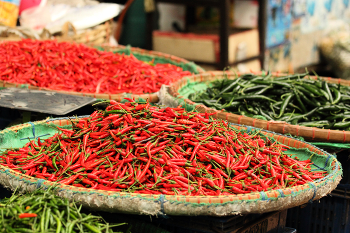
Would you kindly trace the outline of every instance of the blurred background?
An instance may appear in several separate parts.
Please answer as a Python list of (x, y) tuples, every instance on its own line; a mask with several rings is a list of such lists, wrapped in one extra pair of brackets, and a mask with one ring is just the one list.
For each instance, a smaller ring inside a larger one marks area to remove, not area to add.
[[(70, 38), (79, 42), (108, 43), (126, 45), (153, 50), (181, 57), (199, 64), (207, 70), (222, 69), (228, 66), (241, 71), (260, 70), (267, 70), (285, 72), (303, 72), (306, 66), (310, 71), (316, 71), (319, 75), (337, 77), (347, 79), (349, 75), (349, 42), (350, 0), (197, 0), (190, 1), (182, 0), (107, 0), (103, 1), (87, 0), (76, 0), (72, 1), (62, 0), (0, 0), (2, 5), (0, 13), (0, 21), (4, 25), (26, 27), (31, 28), (42, 37), (52, 36)], [(67, 6), (80, 8), (81, 12), (73, 17), (71, 11), (66, 10)], [(119, 5), (112, 7), (96, 7), (107, 3)], [(41, 12), (51, 7), (51, 17)], [(37, 6), (40, 10), (34, 13), (27, 9)], [(6, 37), (6, 30), (2, 28), (0, 36)], [(68, 18), (72, 24), (63, 25)], [(40, 30), (45, 26), (46, 21), (46, 34)], [(84, 11), (91, 11), (84, 15)]]

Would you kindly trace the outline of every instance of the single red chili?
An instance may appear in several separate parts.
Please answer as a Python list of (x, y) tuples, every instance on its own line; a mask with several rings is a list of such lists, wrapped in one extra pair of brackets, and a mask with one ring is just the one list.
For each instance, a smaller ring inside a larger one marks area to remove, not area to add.
[(23, 218), (30, 218), (37, 217), (37, 214), (33, 213), (22, 213), (17, 216), (22, 219)]

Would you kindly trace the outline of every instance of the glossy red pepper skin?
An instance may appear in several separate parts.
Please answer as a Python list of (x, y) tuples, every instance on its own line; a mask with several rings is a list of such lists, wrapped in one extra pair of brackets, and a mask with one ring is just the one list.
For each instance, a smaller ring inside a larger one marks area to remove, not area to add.
[(37, 214), (33, 213), (22, 213), (17, 216), (21, 219), (26, 218), (30, 218), (37, 217)]

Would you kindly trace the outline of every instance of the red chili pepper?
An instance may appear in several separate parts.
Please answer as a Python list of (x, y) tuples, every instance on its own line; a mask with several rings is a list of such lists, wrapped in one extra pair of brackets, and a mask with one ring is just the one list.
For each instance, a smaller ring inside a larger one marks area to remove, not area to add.
[(83, 150), (86, 151), (87, 142), (89, 137), (89, 134), (85, 134), (83, 138)]
[(194, 158), (200, 146), (200, 143), (197, 143), (192, 153), (190, 160), (192, 161)]
[(66, 155), (68, 152), (66, 148), (65, 142), (64, 141), (60, 141), (60, 145), (62, 150), (63, 150)]
[(77, 175), (74, 175), (66, 179), (59, 181), (58, 183), (64, 184), (68, 185), (72, 183), (78, 178), (79, 174), (75, 174)]
[(208, 178), (203, 177), (202, 179), (201, 177), (202, 180), (209, 184), (212, 188), (216, 188), (216, 186), (213, 180), (212, 180)]
[(37, 217), (37, 214), (33, 213), (22, 213), (17, 216), (21, 219), (26, 218), (30, 218)]
[(60, 131), (65, 132), (68, 137), (71, 137), (75, 132), (72, 130), (65, 129), (58, 127), (57, 127)]

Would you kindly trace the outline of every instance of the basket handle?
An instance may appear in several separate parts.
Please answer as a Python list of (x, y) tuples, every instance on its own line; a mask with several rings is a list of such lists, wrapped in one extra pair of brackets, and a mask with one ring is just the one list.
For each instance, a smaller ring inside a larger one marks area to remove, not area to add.
[(43, 39), (48, 39), (52, 38), (52, 33), (51, 35), (50, 31), (45, 28), (44, 28), (40, 35), (40, 38)]
[(77, 34), (76, 30), (74, 26), (71, 22), (70, 23), (69, 21), (65, 23), (62, 27), (62, 37), (64, 38), (68, 38), (68, 34), (73, 33), (75, 35)]

